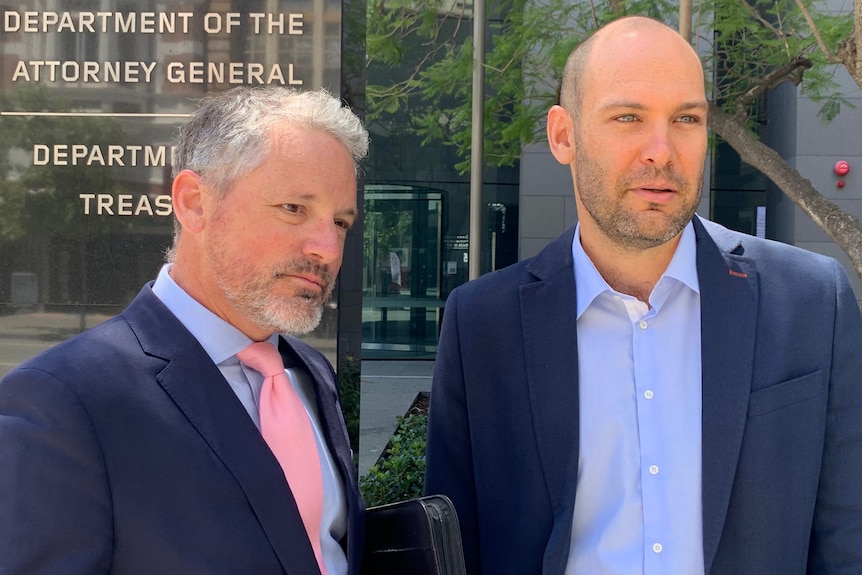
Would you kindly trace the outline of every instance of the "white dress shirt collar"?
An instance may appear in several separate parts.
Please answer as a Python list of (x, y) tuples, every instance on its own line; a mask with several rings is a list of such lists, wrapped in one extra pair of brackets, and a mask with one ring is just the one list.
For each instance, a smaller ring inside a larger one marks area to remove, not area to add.
[[(172, 264), (166, 264), (161, 269), (153, 286), (154, 293), (191, 333), (216, 365), (230, 359), (253, 341), (235, 327), (212, 312), (192, 297), (177, 284), (169, 274)], [(270, 341), (277, 346), (278, 334), (271, 336)]]
[[(659, 310), (667, 296), (669, 289), (667, 277), (683, 283), (694, 292), (699, 294), (699, 284), (696, 266), (696, 239), (693, 225), (690, 221), (684, 229), (672, 259), (650, 296), (650, 305)], [(576, 228), (572, 245), (572, 252), (575, 272), (577, 317), (579, 319), (598, 295), (606, 291), (614, 291), (600, 274), (582, 246), (580, 240), (580, 224)]]

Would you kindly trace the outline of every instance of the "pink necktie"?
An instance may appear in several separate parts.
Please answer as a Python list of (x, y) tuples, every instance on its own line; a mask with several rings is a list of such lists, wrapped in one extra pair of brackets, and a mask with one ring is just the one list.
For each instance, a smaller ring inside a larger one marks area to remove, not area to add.
[(323, 490), (321, 468), (314, 433), (307, 413), (300, 397), (289, 381), (280, 354), (270, 342), (257, 342), (250, 345), (237, 354), (240, 361), (262, 374), (264, 379), (260, 400), (260, 422), (262, 435), (279, 462), (292, 492), (311, 543), (322, 575), (327, 575), (321, 549), (320, 536), (323, 502)]

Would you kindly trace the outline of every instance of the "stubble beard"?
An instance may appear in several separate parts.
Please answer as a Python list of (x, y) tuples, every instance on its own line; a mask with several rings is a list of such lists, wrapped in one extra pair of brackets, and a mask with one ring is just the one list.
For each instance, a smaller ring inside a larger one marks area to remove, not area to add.
[[(631, 251), (640, 251), (663, 245), (677, 236), (691, 220), (696, 210), (701, 195), (699, 187), (688, 194), (691, 184), (682, 176), (668, 167), (659, 169), (647, 167), (635, 174), (626, 174), (614, 185), (607, 172), (585, 152), (582, 142), (577, 141), (575, 163), (576, 185), (582, 204), (602, 232), (618, 246)], [(661, 204), (649, 204), (649, 211), (636, 213), (625, 206), (620, 195), (640, 182), (648, 181), (658, 179), (672, 183), (675, 188), (681, 192), (684, 203), (672, 212), (666, 211), (667, 207)], [(609, 196), (607, 188), (612, 186), (616, 192)], [(701, 173), (696, 182), (703, 180)]]

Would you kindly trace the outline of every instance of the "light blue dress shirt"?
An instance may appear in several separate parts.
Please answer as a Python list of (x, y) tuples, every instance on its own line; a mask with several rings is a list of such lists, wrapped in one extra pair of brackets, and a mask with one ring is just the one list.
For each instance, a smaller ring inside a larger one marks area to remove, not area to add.
[[(169, 275), (170, 263), (162, 267), (153, 287), (154, 293), (190, 332), (217, 366), (256, 426), (260, 429), (259, 416), (260, 393), (264, 377), (258, 372), (240, 364), (236, 354), (253, 342), (246, 335), (199, 303), (181, 288)], [(339, 542), (347, 532), (346, 504), (344, 490), (321, 428), (311, 376), (302, 369), (286, 369), (291, 383), (299, 394), (311, 419), (321, 463), (324, 492), (324, 505), (321, 530), (321, 547), (329, 575), (343, 575), (347, 573), (347, 558)], [(278, 348), (278, 333), (268, 339)]]
[(577, 298), (577, 330), (579, 367), (580, 429), (579, 461), (571, 546), (566, 575), (695, 575), (704, 573), (702, 528), (700, 300), (694, 231), (691, 223), (685, 229), (671, 262), (650, 295), (650, 305), (610, 288), (581, 247), (578, 227), (572, 244)]

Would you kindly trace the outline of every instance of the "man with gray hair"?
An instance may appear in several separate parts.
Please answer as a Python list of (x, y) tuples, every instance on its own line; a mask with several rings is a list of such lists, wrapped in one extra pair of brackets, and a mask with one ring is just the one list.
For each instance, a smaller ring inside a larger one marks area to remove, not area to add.
[(363, 542), (363, 509), (331, 366), (321, 354), (293, 336), (315, 329), (341, 264), (345, 237), (356, 217), (356, 167), (367, 152), (368, 135), (357, 117), (326, 92), (297, 92), (281, 88), (238, 88), (207, 97), (180, 134), (175, 160), (172, 199), (177, 228), (166, 266), (119, 316), (24, 363), (0, 381), (0, 573), (61, 574), (316, 574), (358, 574)]

